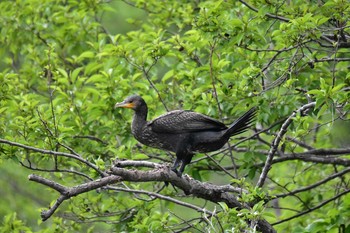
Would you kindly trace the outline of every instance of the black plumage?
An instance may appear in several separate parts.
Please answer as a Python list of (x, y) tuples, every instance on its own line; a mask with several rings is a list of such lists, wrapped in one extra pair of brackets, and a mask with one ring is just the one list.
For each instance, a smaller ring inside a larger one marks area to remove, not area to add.
[[(132, 133), (137, 140), (143, 144), (153, 147), (165, 150), (176, 152), (176, 158), (172, 170), (178, 174), (181, 175), (186, 165), (191, 162), (192, 158), (195, 153), (202, 153), (214, 151), (223, 147), (230, 137), (241, 133), (247, 130), (251, 124), (256, 113), (256, 108), (253, 107), (227, 127), (224, 123), (202, 114), (191, 111), (183, 110), (175, 110), (162, 115), (151, 121), (147, 121), (148, 108), (142, 97), (135, 95), (126, 98), (123, 102), (115, 104), (115, 107), (132, 108), (135, 112), (132, 123)], [(182, 161), (180, 169), (176, 170)]]

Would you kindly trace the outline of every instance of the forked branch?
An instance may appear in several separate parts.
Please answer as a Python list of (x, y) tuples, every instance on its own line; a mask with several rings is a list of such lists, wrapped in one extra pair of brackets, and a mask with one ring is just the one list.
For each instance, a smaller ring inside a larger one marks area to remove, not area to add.
[(53, 189), (60, 193), (60, 195), (52, 207), (51, 207), (46, 211), (42, 211), (41, 216), (42, 220), (44, 221), (51, 217), (58, 208), (64, 201), (69, 199), (80, 194), (103, 187), (107, 185), (115, 183), (119, 181), (121, 177), (113, 176), (109, 176), (79, 185), (69, 188), (57, 183), (53, 181), (37, 175), (31, 174), (28, 178), (32, 181), (40, 183)]

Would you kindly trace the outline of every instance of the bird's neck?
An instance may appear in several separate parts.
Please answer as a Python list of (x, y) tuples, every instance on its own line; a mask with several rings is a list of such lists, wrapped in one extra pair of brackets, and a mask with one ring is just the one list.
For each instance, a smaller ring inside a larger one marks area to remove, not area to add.
[(147, 123), (147, 115), (148, 111), (147, 107), (145, 108), (140, 109), (136, 111), (133, 117), (132, 126), (132, 133), (135, 135), (136, 132), (141, 131), (142, 131), (144, 127)]

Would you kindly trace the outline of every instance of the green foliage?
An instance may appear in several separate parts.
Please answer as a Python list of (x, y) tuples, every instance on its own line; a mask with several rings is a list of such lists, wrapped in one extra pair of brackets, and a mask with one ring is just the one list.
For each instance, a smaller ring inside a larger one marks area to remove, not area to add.
[[(179, 211), (175, 203), (149, 199), (147, 195), (131, 194), (116, 190), (98, 190), (80, 195), (68, 201), (50, 221), (52, 231), (46, 229), (47, 225), (34, 223), (39, 219), (38, 206), (25, 208), (8, 205), (10, 198), (0, 202), (8, 211), (0, 210), (1, 232), (57, 232), (90, 231), (159, 232), (174, 231), (188, 227), (188, 231), (227, 232), (239, 232), (250, 228), (249, 222), (265, 219), (271, 223), (292, 217), (297, 212), (305, 211), (349, 189), (349, 175), (345, 174), (307, 191), (274, 200), (276, 195), (312, 185), (344, 169), (345, 165), (329, 162), (317, 162), (311, 153), (308, 158), (295, 156), (314, 149), (336, 148), (340, 143), (333, 142), (337, 135), (333, 127), (337, 119), (347, 139), (349, 131), (342, 124), (350, 118), (347, 113), (350, 109), (349, 34), (350, 2), (342, 0), (314, 1), (293, 0), (284, 2), (255, 0), (247, 1), (176, 1), (134, 0), (130, 1), (24, 0), (22, 1), (0, 1), (0, 139), (11, 141), (46, 150), (77, 154), (103, 171), (110, 169), (114, 159), (152, 160), (156, 162), (173, 161), (165, 152), (137, 145), (130, 132), (131, 112), (114, 109), (114, 104), (135, 93), (142, 95), (149, 105), (149, 119), (173, 109), (191, 109), (230, 123), (251, 106), (259, 106), (257, 129), (265, 129), (258, 137), (240, 141), (234, 137), (231, 143), (232, 148), (213, 155), (213, 159), (231, 174), (238, 173), (238, 179), (233, 180), (214, 162), (201, 155), (195, 157), (196, 163), (188, 166), (186, 172), (198, 180), (221, 184), (231, 183), (249, 191), (238, 195), (239, 202), (250, 208), (229, 208), (226, 203), (210, 203), (184, 198), (187, 202), (215, 212), (215, 217), (195, 212)], [(80, 161), (62, 156), (54, 156), (0, 143), (0, 172), (5, 180), (12, 180), (13, 175), (3, 167), (17, 165), (15, 169), (34, 172), (67, 186), (72, 187), (100, 177), (98, 172)], [(276, 225), (277, 232), (315, 232), (349, 230), (349, 199), (339, 195), (333, 202), (307, 214)], [(315, 101), (314, 109), (296, 115), (283, 138), (275, 156), (278, 160), (268, 174), (269, 180), (262, 189), (255, 187), (272, 142), (285, 119), (302, 106)], [(37, 190), (38, 186), (14, 177), (35, 196), (42, 193), (51, 193), (42, 208), (56, 198), (57, 193), (48, 189)], [(160, 183), (125, 183), (120, 187), (138, 190), (158, 191)], [(349, 161), (347, 153), (340, 155), (319, 155), (318, 159), (340, 158)], [(179, 193), (168, 187), (160, 192), (172, 198), (178, 198)], [(18, 203), (29, 205), (20, 192)], [(11, 196), (15, 189), (9, 193), (0, 192), (3, 196)], [(2, 185), (15, 186), (15, 182), (9, 182)], [(121, 19), (119, 15), (128, 15), (128, 19)], [(23, 178), (29, 174), (19, 173)]]
[(16, 213), (12, 213), (14, 214), (10, 214), (5, 217), (4, 217), (2, 225), (0, 228), (0, 232), (4, 233), (7, 232), (16, 232), (14, 233), (23, 232), (31, 232), (29, 228), (24, 225), (23, 221), (17, 219), (17, 217)]

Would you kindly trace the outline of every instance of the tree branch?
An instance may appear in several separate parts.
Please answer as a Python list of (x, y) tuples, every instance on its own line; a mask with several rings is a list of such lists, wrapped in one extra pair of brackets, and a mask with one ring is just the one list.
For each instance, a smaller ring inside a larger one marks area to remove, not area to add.
[(298, 114), (296, 113), (301, 113), (310, 108), (315, 106), (316, 102), (312, 102), (303, 106), (296, 111), (293, 112), (286, 120), (282, 125), (282, 126), (271, 145), (269, 153), (261, 174), (258, 181), (256, 186), (258, 187), (262, 187), (263, 186), (266, 179), (268, 173), (271, 168), (271, 167), (273, 160), (274, 155), (278, 148), (281, 141), (283, 137), (287, 131), (287, 129), (292, 122), (294, 117)]
[(309, 150), (305, 152), (297, 153), (298, 156), (324, 156), (337, 155), (341, 155), (350, 154), (350, 148), (331, 148), (327, 149), (321, 148), (319, 149), (315, 149)]
[[(233, 193), (239, 193), (245, 191), (239, 188), (235, 188), (230, 185), (226, 185), (220, 186), (208, 183), (203, 183), (192, 178), (186, 175), (186, 176), (179, 177), (172, 171), (170, 167), (166, 166), (160, 166), (153, 170), (148, 171), (130, 170), (122, 169), (124, 168), (113, 167), (110, 169), (110, 173), (117, 176), (120, 176), (122, 181), (142, 182), (153, 181), (160, 181), (172, 183), (175, 186), (183, 190), (185, 194), (189, 195), (191, 194), (196, 197), (200, 198), (216, 203), (221, 202), (225, 202), (229, 208), (235, 208), (240, 209), (247, 208), (249, 209), (250, 207), (239, 202), (236, 197)], [(259, 230), (263, 232), (275, 232), (275, 231), (266, 220), (260, 219), (257, 224)]]
[[(329, 165), (333, 165), (350, 166), (350, 160), (348, 159), (329, 157), (322, 156), (306, 155), (293, 154), (289, 155), (286, 154), (285, 153), (283, 157), (275, 158), (272, 160), (272, 164), (275, 164), (293, 160), (300, 160), (300, 161), (316, 163)], [(200, 170), (223, 171), (221, 169), (216, 166), (212, 166), (209, 165), (205, 166), (195, 166), (193, 167), (197, 169)], [(251, 165), (251, 167), (257, 167), (255, 168), (264, 167), (265, 163), (258, 163)], [(230, 170), (234, 169), (234, 166), (227, 166), (223, 167), (226, 170)], [(242, 166), (238, 165), (237, 165), (237, 169), (238, 169)]]

